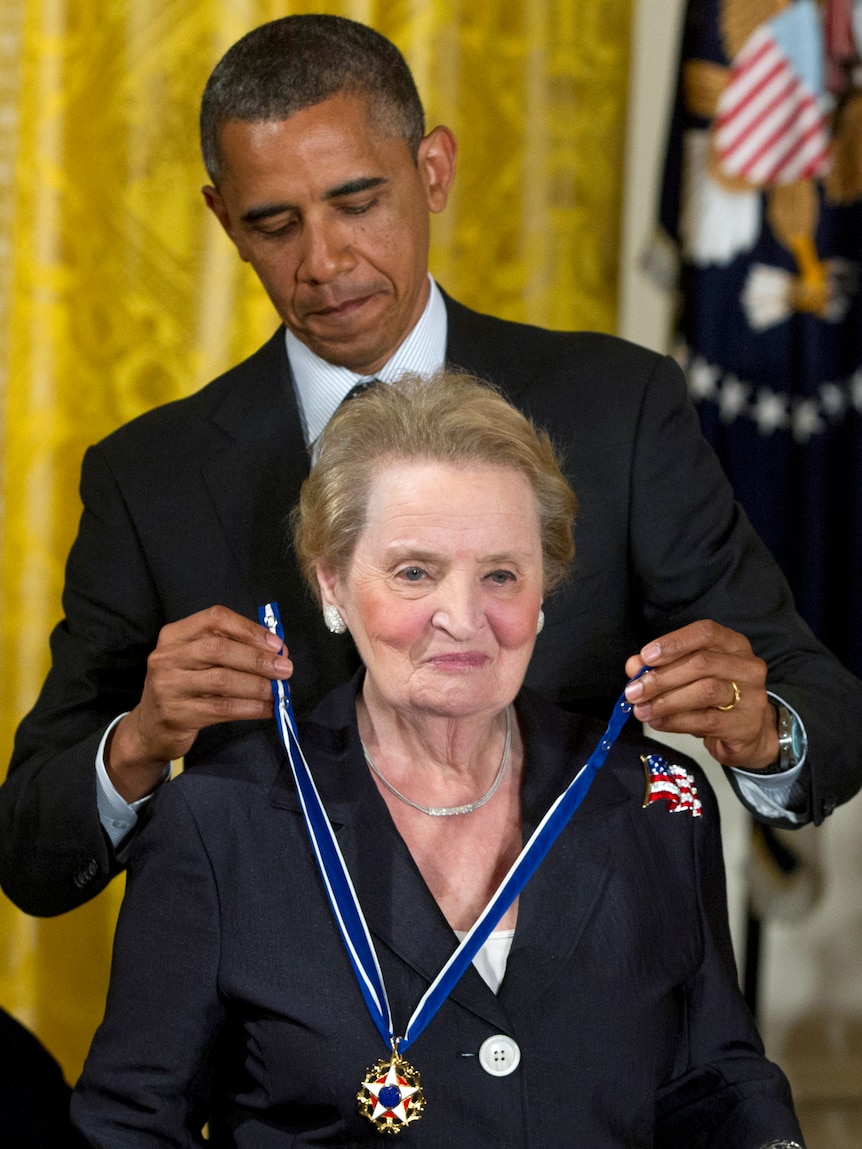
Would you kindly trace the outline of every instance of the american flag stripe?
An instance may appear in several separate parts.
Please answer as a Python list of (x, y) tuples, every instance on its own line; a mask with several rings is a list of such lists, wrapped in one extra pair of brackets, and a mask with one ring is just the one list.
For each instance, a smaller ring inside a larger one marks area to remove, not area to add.
[(754, 35), (733, 62), (731, 68), (732, 83), (724, 93), (722, 99), (728, 115), (734, 114), (740, 106), (756, 99), (776, 81), (784, 71), (786, 64), (783, 55), (777, 50), (774, 40), (761, 28)]
[[(746, 175), (753, 183), (788, 182), (815, 174), (826, 154), (823, 139), (824, 123), (813, 97), (808, 96), (794, 114), (790, 111), (784, 122), (760, 148), (746, 165)], [(795, 120), (795, 132), (791, 131)], [(788, 177), (784, 178), (786, 172), (790, 173)]]
[(726, 114), (718, 119), (716, 137), (720, 155), (725, 156), (737, 149), (744, 153), (747, 147), (754, 146), (764, 131), (771, 131), (777, 119), (785, 123), (788, 117), (788, 104), (796, 86), (793, 79), (782, 73), (779, 78), (783, 85), (771, 84), (769, 91), (748, 101), (744, 108), (740, 108), (730, 117)]
[(668, 782), (657, 780), (653, 780), (650, 786), (650, 801), (664, 800), (672, 803), (677, 806), (679, 797), (678, 790)]
[(720, 97), (716, 120), (716, 149), (721, 166), (728, 174), (754, 184), (785, 183), (822, 174), (827, 169), (829, 139), (828, 122), (811, 90), (796, 76), (765, 25), (753, 34), (732, 65), (730, 82)]
[(764, 106), (768, 107), (794, 87), (792, 81), (788, 81), (783, 60), (776, 57), (773, 50), (767, 62), (769, 70), (759, 69), (754, 65), (744, 70), (738, 70), (733, 77), (735, 81), (720, 101), (719, 112), (716, 123), (720, 132), (733, 123), (739, 131), (744, 129), (746, 119), (750, 120), (756, 117)]

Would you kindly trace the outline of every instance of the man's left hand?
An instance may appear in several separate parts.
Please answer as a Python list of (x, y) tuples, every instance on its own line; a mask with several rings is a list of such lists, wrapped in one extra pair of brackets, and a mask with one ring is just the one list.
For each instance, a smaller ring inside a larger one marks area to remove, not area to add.
[(766, 693), (766, 664), (754, 654), (746, 637), (710, 620), (701, 620), (653, 640), (626, 662), (626, 674), (632, 679), (645, 664), (653, 668), (626, 687), (626, 697), (633, 705), (634, 716), (657, 731), (692, 734), (702, 739), (709, 753), (724, 766), (752, 770), (764, 769), (778, 761), (779, 754), (776, 712)]

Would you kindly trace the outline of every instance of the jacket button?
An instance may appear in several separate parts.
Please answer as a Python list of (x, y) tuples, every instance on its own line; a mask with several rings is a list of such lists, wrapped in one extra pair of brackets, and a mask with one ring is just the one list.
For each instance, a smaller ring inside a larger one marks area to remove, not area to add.
[(92, 881), (97, 876), (99, 869), (95, 859), (90, 858), (85, 864), (83, 864), (74, 876), (74, 884), (78, 889), (82, 889)]
[(520, 1062), (521, 1054), (518, 1044), (511, 1038), (505, 1035), (497, 1034), (485, 1040), (482, 1044), (479, 1051), (479, 1060), (482, 1067), (488, 1074), (497, 1077), (507, 1076), (515, 1070)]
[(834, 811), (836, 807), (836, 803), (834, 799), (824, 799), (822, 805), (822, 810), (824, 818), (830, 816)]

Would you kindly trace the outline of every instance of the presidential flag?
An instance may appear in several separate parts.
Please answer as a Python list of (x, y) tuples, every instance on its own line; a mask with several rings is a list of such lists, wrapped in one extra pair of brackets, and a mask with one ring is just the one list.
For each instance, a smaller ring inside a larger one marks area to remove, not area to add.
[(862, 674), (862, 296), (862, 0), (689, 0), (683, 33), (679, 82), (669, 139), (661, 208), (661, 224), (678, 258), (681, 296), (676, 348), (708, 439), (715, 447), (741, 502), (788, 577), (799, 609), (819, 637), (857, 674)]

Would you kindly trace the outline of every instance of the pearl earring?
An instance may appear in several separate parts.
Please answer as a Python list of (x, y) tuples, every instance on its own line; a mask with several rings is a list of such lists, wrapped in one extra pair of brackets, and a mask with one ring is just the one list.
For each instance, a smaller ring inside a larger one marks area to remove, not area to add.
[(544, 626), (545, 620), (544, 612), (540, 608), (537, 619), (536, 632), (537, 637), (542, 631)]
[(334, 634), (342, 634), (346, 632), (347, 626), (338, 609), (335, 605), (329, 604), (324, 607), (323, 614), (325, 624), (330, 632)]

